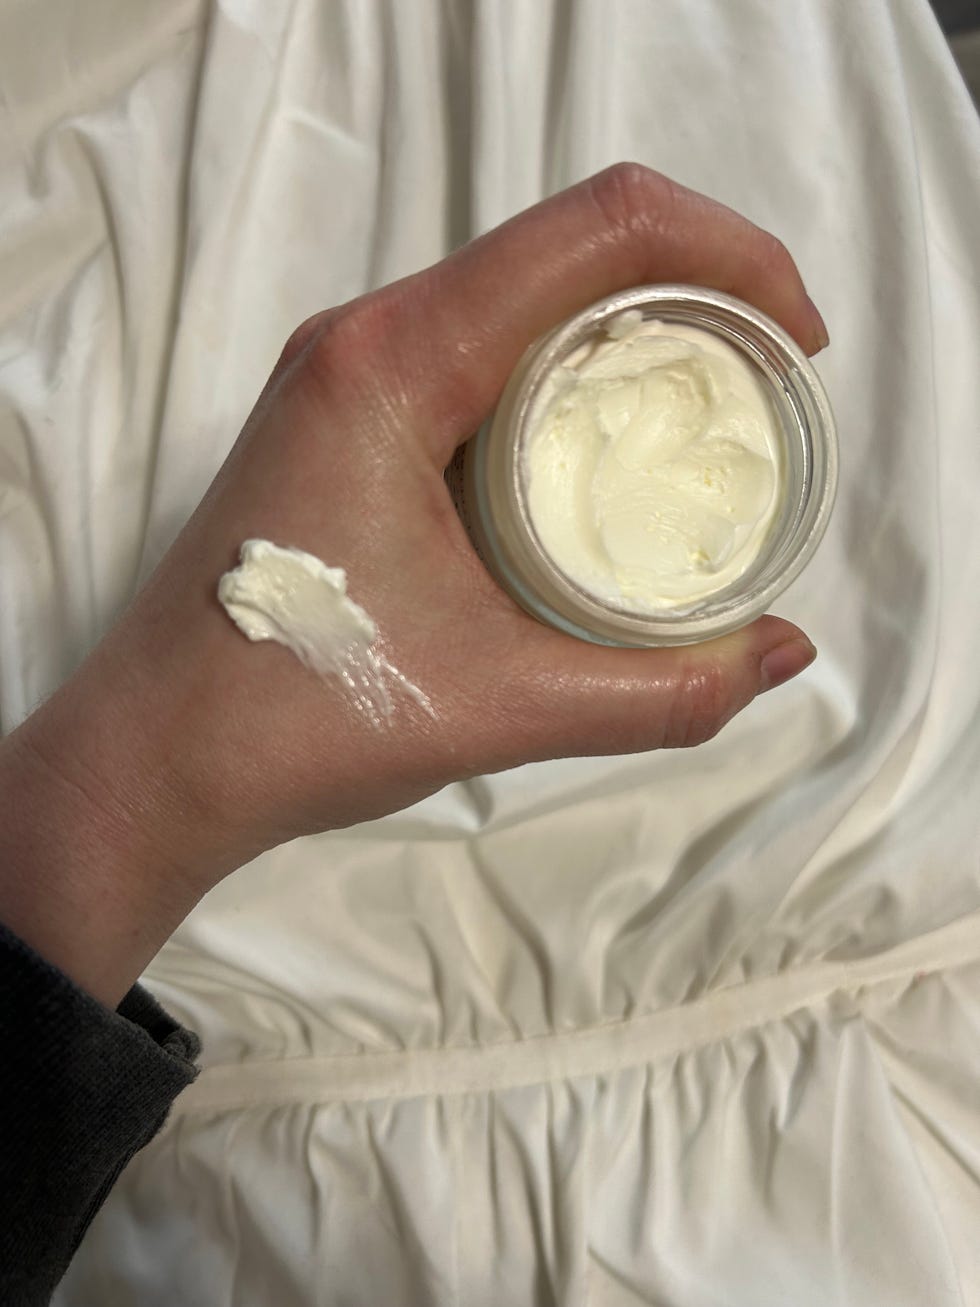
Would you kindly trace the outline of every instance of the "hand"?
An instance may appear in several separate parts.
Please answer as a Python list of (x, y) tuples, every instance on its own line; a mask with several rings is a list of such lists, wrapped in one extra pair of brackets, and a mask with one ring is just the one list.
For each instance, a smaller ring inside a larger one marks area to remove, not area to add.
[[(34, 867), (60, 906), (58, 922), (38, 908), (39, 890), (0, 888), (0, 917), (101, 997), (119, 996), (185, 912), (218, 878), (267, 847), (304, 833), (347, 825), (401, 808), (459, 778), (559, 755), (623, 752), (702, 743), (764, 689), (801, 671), (814, 652), (797, 628), (770, 616), (733, 635), (701, 646), (653, 651), (614, 650), (579, 642), (535, 622), (502, 593), (480, 564), (455, 514), (442, 474), (455, 449), (485, 418), (523, 349), (544, 330), (605, 294), (640, 283), (677, 279), (732, 291), (772, 314), (811, 352), (826, 342), (823, 325), (782, 245), (735, 214), (638, 166), (618, 166), (535, 207), (431, 269), (307, 321), (292, 337), (223, 469), (143, 593), (75, 677), (5, 745), (0, 758), (28, 813), (39, 805), (51, 835), (6, 833), (23, 865)], [(433, 702), (432, 718), (405, 696), (381, 729), (364, 720), (335, 682), (315, 676), (279, 645), (247, 643), (217, 603), (215, 586), (249, 536), (301, 548), (348, 572), (349, 594), (376, 619), (389, 657)], [(94, 895), (107, 905), (112, 922), (85, 922)]]

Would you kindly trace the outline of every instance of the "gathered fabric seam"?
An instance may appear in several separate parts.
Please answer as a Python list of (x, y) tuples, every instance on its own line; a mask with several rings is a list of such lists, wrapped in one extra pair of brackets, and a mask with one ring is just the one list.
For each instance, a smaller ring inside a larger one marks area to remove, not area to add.
[(484, 1092), (614, 1074), (668, 1058), (786, 1017), (838, 994), (855, 994), (878, 985), (955, 969), (980, 960), (980, 911), (870, 958), (834, 963), (818, 963), (715, 991), (669, 1009), (562, 1033), (549, 1033), (493, 1044), (415, 1048), (334, 1055), (223, 1063), (204, 1067), (198, 1079), (176, 1100), (170, 1118), (264, 1107), (413, 1098)]

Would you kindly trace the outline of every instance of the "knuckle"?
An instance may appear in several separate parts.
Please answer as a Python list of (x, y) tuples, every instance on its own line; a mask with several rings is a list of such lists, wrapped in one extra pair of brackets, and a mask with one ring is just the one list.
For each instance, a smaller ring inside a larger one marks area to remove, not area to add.
[(763, 230), (756, 229), (757, 255), (760, 265), (768, 272), (775, 275), (782, 275), (788, 272), (795, 272), (795, 263), (786, 245), (777, 237), (771, 233)]
[(731, 678), (719, 662), (707, 662), (690, 668), (679, 684), (671, 706), (665, 733), (664, 746), (674, 748), (694, 747), (715, 737), (740, 705), (735, 700)]
[(282, 350), (279, 361), (279, 367), (287, 367), (295, 361), (303, 352), (311, 340), (325, 325), (333, 310), (326, 310), (317, 313), (306, 319), (292, 331)]
[(393, 313), (390, 299), (382, 292), (358, 298), (346, 305), (308, 320), (294, 334), (300, 341), (298, 352), (304, 355), (305, 365), (313, 375), (327, 381), (362, 376), (366, 369), (377, 369), (379, 355), (385, 352), (392, 333)]
[(619, 162), (593, 177), (590, 184), (593, 199), (607, 223), (617, 234), (629, 237), (648, 232), (652, 223), (660, 224), (673, 206), (676, 196), (676, 187), (669, 178), (637, 162)]

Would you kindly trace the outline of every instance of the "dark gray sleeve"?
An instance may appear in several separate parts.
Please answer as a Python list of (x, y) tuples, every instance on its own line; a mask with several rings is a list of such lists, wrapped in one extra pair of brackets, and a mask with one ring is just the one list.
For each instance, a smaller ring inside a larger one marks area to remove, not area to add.
[(47, 1303), (93, 1217), (127, 1161), (162, 1127), (174, 1098), (197, 1075), (193, 1061), (200, 1049), (196, 1036), (176, 1024), (144, 989), (135, 985), (115, 1012), (102, 1006), (0, 924), (0, 1302), (5, 1307), (39, 1307)]

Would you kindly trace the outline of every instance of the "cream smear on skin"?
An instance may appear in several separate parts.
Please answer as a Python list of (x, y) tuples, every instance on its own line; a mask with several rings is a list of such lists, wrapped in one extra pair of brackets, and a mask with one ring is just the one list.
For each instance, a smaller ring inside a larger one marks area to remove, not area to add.
[(680, 324), (644, 320), (638, 311), (627, 311), (608, 323), (604, 336), (577, 349), (556, 372), (538, 405), (525, 446), (524, 467), (528, 512), (542, 547), (567, 577), (604, 602), (641, 611), (689, 608), (736, 580), (756, 561), (779, 510), (784, 477), (776, 416), (759, 377), (734, 348), (709, 331)]
[(366, 611), (348, 596), (345, 569), (328, 567), (318, 558), (300, 549), (278, 546), (266, 540), (249, 539), (241, 546), (239, 566), (220, 577), (218, 599), (239, 630), (251, 641), (273, 640), (287, 648), (307, 667), (322, 676), (337, 678), (358, 708), (377, 726), (393, 715), (393, 688), (405, 692), (431, 716), (436, 716), (429, 698), (381, 653), (378, 627)]

